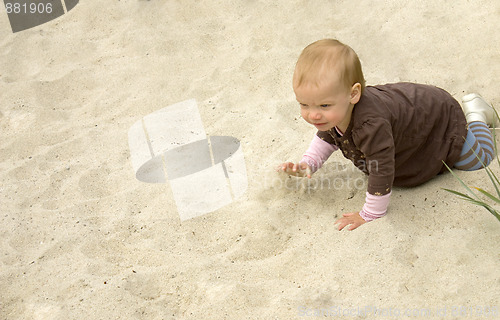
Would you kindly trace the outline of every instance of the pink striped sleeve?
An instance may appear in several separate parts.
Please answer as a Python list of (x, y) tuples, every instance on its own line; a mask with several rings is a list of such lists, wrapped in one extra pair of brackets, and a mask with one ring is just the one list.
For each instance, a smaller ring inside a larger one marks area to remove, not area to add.
[(304, 162), (310, 166), (312, 172), (316, 172), (330, 156), (330, 155), (339, 148), (323, 140), (316, 135), (315, 135), (303, 157), (300, 163)]
[(386, 214), (390, 199), (391, 192), (390, 193), (382, 196), (376, 196), (366, 192), (365, 204), (359, 214), (364, 220), (368, 222), (382, 217)]

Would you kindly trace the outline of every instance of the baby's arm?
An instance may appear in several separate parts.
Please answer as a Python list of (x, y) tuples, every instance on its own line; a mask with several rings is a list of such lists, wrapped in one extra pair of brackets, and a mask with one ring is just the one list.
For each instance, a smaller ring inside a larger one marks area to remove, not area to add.
[(379, 196), (373, 195), (367, 192), (366, 193), (365, 203), (362, 209), (359, 214), (364, 220), (368, 222), (382, 217), (386, 214), (390, 199), (391, 192), (385, 195)]
[(347, 214), (336, 222), (340, 224), (339, 230), (350, 224), (350, 231), (365, 223), (381, 217), (386, 214), (395, 173), (395, 144), (392, 132), (392, 125), (387, 119), (377, 118), (373, 118), (365, 121), (360, 128), (352, 132), (354, 143), (364, 156), (363, 161), (369, 174), (366, 199), (365, 204), (360, 212)]
[(298, 163), (306, 163), (310, 167), (312, 172), (316, 172), (331, 155), (335, 151), (339, 148), (323, 140), (316, 135), (315, 135), (312, 140), (309, 147), (303, 156), (302, 160)]
[(367, 192), (366, 193), (365, 203), (362, 209), (359, 213), (350, 213), (344, 214), (342, 218), (338, 219), (335, 224), (339, 224), (338, 230), (342, 230), (345, 226), (350, 225), (349, 230), (353, 230), (365, 223), (383, 217), (386, 213), (390, 198), (391, 192), (385, 195), (379, 196), (373, 195)]
[(300, 176), (306, 175), (310, 178), (312, 173), (316, 172), (330, 156), (330, 155), (339, 148), (323, 140), (316, 135), (311, 142), (309, 147), (303, 156), (302, 160), (297, 164), (289, 162), (285, 163), (281, 165), (281, 170), (289, 174)]

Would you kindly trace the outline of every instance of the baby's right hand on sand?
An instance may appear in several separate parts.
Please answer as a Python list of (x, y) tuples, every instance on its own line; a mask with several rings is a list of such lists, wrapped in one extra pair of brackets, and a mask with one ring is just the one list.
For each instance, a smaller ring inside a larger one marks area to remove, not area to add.
[(278, 167), (278, 171), (282, 171), (290, 175), (301, 177), (306, 177), (311, 178), (312, 172), (310, 167), (305, 163), (297, 163), (287, 162), (285, 163), (284, 163)]

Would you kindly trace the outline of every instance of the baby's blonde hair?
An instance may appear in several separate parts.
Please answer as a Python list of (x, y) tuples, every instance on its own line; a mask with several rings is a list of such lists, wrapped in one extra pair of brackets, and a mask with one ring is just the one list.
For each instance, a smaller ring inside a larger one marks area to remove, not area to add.
[(337, 73), (341, 82), (349, 89), (356, 83), (360, 83), (362, 92), (365, 87), (365, 81), (362, 70), (361, 64), (357, 55), (353, 49), (337, 40), (333, 39), (323, 39), (315, 42), (307, 46), (302, 52), (297, 61), (293, 78), (293, 87), (297, 88), (306, 83), (310, 83), (319, 86), (326, 78), (331, 79), (331, 76)]

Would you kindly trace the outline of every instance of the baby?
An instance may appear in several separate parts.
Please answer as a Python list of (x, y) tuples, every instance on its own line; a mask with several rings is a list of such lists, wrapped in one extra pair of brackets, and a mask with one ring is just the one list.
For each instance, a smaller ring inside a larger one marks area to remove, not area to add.
[(492, 135), (488, 125), (494, 125), (496, 114), (493, 108), (477, 94), (466, 95), (463, 99), (463, 111), (458, 102), (447, 92), (434, 86), (409, 83), (400, 83), (372, 86), (366, 86), (360, 62), (356, 53), (348, 46), (336, 40), (327, 39), (314, 42), (305, 48), (298, 59), (293, 77), (293, 88), (301, 109), (302, 118), (319, 129), (299, 163), (286, 162), (281, 165), (280, 170), (292, 175), (310, 178), (312, 173), (316, 172), (335, 150), (339, 150), (357, 167), (368, 175), (368, 182), (365, 203), (360, 212), (346, 213), (337, 222), (339, 231), (350, 224), (349, 230), (353, 230), (363, 224), (386, 215), (393, 186), (411, 187), (422, 184), (447, 169), (443, 163), (461, 170), (476, 170), (487, 166), (494, 158), (494, 145)]

